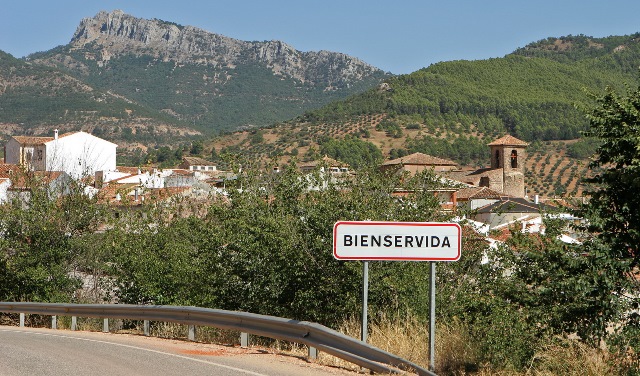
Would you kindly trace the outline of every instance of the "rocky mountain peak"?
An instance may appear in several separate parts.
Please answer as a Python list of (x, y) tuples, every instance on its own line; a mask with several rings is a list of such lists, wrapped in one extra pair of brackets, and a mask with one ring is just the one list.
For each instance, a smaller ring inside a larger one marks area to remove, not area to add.
[(379, 69), (345, 54), (324, 51), (316, 52), (301, 52), (281, 41), (247, 42), (212, 33), (196, 27), (179, 25), (175, 23), (154, 19), (149, 20), (135, 17), (118, 10), (110, 12), (102, 11), (93, 17), (83, 19), (75, 32), (70, 44), (75, 48), (82, 48), (88, 45), (95, 45), (101, 53), (97, 58), (106, 63), (111, 57), (124, 54), (147, 55), (180, 63), (194, 63), (232, 68), (238, 64), (257, 63), (266, 65), (276, 74), (290, 77), (307, 83), (324, 85), (328, 89), (347, 86), (351, 82), (382, 73)]

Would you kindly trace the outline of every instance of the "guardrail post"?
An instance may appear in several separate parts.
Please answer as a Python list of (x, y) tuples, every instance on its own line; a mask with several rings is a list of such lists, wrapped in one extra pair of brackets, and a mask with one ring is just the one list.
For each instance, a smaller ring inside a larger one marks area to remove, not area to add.
[(55, 315), (54, 314), (51, 318), (51, 328), (55, 330), (56, 328), (57, 330), (57, 316)]
[(312, 360), (316, 360), (318, 355), (318, 353), (317, 348), (310, 346), (308, 348), (308, 358)]
[(109, 331), (109, 320), (108, 318), (104, 318), (103, 321), (103, 331), (104, 333), (108, 333)]
[(191, 341), (195, 341), (195, 325), (189, 325), (188, 328), (188, 340)]
[(241, 341), (241, 347), (245, 348), (249, 347), (249, 334), (244, 332), (241, 332), (240, 343)]
[(19, 316), (19, 325), (21, 328), (24, 327), (25, 321), (25, 313), (20, 313)]
[(148, 320), (144, 320), (143, 323), (143, 332), (144, 336), (150, 336), (150, 321)]
[[(326, 353), (348, 361), (377, 373), (394, 373), (394, 368), (413, 368), (420, 376), (436, 376), (432, 372), (404, 359), (365, 344), (361, 341), (336, 332), (319, 324), (301, 322), (295, 323), (291, 320), (243, 312), (226, 311), (195, 307), (167, 306), (141, 307), (113, 304), (90, 304), (84, 305), (57, 303), (0, 302), (0, 312), (9, 312), (14, 317), (17, 312), (24, 326), (26, 314), (51, 316), (59, 314), (63, 317), (71, 317), (71, 330), (78, 330), (77, 316), (94, 318), (119, 317), (135, 320), (162, 320), (173, 321), (183, 325), (189, 325), (195, 338), (195, 327), (192, 323), (234, 330), (241, 335), (241, 343), (246, 349), (249, 345), (249, 333), (241, 331), (252, 327), (258, 335), (279, 338), (289, 338), (294, 342), (307, 344), (310, 356), (318, 355), (320, 347)], [(306, 331), (305, 340), (298, 337)], [(52, 317), (52, 325), (57, 322), (57, 317)], [(228, 320), (231, 316), (235, 320)]]

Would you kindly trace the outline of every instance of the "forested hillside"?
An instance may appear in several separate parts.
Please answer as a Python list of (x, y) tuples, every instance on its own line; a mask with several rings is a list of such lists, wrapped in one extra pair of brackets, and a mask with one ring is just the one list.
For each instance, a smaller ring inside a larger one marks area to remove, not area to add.
[(44, 134), (51, 135), (54, 128), (58, 128), (62, 131), (78, 130), (82, 129), (112, 140), (132, 141), (134, 133), (137, 140), (144, 142), (160, 142), (167, 139), (168, 134), (172, 137), (198, 134), (198, 132), (186, 128), (170, 116), (138, 104), (107, 90), (100, 90), (85, 81), (77, 79), (61, 70), (24, 61), (0, 51), (0, 122), (3, 126), (0, 130), (0, 139), (9, 134), (38, 135)]
[(533, 43), (504, 57), (477, 61), (456, 61), (439, 63), (410, 74), (390, 78), (376, 88), (307, 113), (293, 120), (268, 129), (220, 138), (209, 145), (219, 154), (242, 154), (253, 160), (270, 158), (308, 160), (326, 154), (358, 168), (364, 161), (378, 161), (400, 157), (416, 151), (453, 160), (464, 166), (486, 166), (489, 162), (487, 143), (507, 133), (531, 143), (526, 176), (529, 193), (547, 196), (564, 195), (580, 195), (579, 178), (587, 173), (588, 158), (596, 146), (587, 141), (576, 142), (588, 125), (584, 109), (593, 105), (591, 93), (600, 93), (608, 86), (621, 90), (625, 84), (634, 85), (638, 80), (637, 68), (640, 63), (640, 48), (639, 35), (618, 37), (594, 38), (583, 36), (553, 38)]
[(81, 51), (68, 46), (63, 46), (46, 54), (32, 56), (35, 60), (52, 55), (62, 55), (74, 61), (82, 62), (81, 69), (66, 71), (95, 87), (105, 89), (126, 97), (143, 106), (171, 117), (176, 121), (183, 121), (195, 129), (207, 133), (214, 131), (231, 131), (244, 126), (264, 126), (297, 116), (307, 109), (323, 105), (352, 93), (365, 90), (375, 84), (383, 76), (361, 82), (354, 82), (348, 90), (327, 92), (324, 87), (311, 85), (285, 77), (276, 77), (271, 70), (258, 64), (248, 64), (230, 69), (226, 67), (218, 68), (209, 65), (177, 64), (173, 61), (164, 61), (149, 55), (138, 55), (130, 54), (112, 58), (105, 67), (100, 62), (83, 58), (86, 53), (99, 54), (101, 46), (85, 46)]
[(147, 115), (147, 111), (105, 92), (98, 91), (86, 83), (56, 69), (28, 63), (0, 51), (0, 102), (2, 110), (0, 114), (0, 121), (5, 122), (28, 123), (35, 126), (40, 122), (65, 121), (65, 118), (70, 119), (80, 118), (86, 120), (123, 114), (127, 108), (133, 108)]
[[(439, 63), (410, 74), (390, 78), (385, 86), (307, 114), (300, 120), (314, 123), (332, 121), (362, 114), (386, 113), (399, 125), (415, 122), (430, 126), (450, 126), (460, 123), (468, 133), (473, 123), (475, 132), (492, 135), (508, 132), (527, 141), (577, 138), (587, 123), (582, 113), (576, 106), (589, 103), (584, 90), (597, 92), (608, 86), (620, 88), (626, 83), (635, 83), (640, 59), (640, 43), (637, 35), (623, 37), (591, 38), (582, 36), (548, 40), (534, 43), (502, 58), (474, 61), (456, 61)], [(557, 44), (564, 47), (554, 49)]]

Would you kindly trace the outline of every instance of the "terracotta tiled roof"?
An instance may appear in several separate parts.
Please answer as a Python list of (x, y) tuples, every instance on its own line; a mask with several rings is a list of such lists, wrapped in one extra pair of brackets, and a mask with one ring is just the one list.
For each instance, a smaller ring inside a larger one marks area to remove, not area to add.
[(134, 183), (120, 183), (118, 182), (137, 176), (135, 175), (139, 175), (136, 172), (135, 174), (131, 174), (114, 179), (113, 179), (108, 182), (109, 184), (113, 183), (114, 184), (124, 184), (122, 185), (131, 184), (136, 184)]
[(478, 213), (482, 214), (483, 213), (540, 213), (541, 209), (544, 210), (546, 207), (541, 204), (537, 204), (530, 202), (523, 198), (509, 197), (505, 197), (497, 202), (482, 207), (478, 209)]
[(491, 189), (487, 187), (470, 187), (468, 188), (464, 188), (458, 191), (457, 196), (457, 200), (482, 199), (499, 199), (506, 196), (506, 195)]
[[(190, 187), (178, 187), (156, 188), (146, 188), (142, 189), (139, 184), (124, 184), (122, 185), (109, 185), (99, 190), (98, 198), (101, 202), (110, 203), (116, 205), (141, 205), (143, 201), (150, 202), (156, 202), (168, 199), (175, 196), (188, 192), (193, 189)], [(132, 193), (137, 189), (139, 189), (138, 201), (135, 201), (135, 197)], [(119, 193), (119, 200), (116, 199)]]
[(129, 193), (133, 191), (137, 187), (139, 187), (139, 184), (113, 184), (109, 183), (99, 190), (98, 196), (98, 200), (101, 202), (110, 203), (120, 201), (115, 199), (119, 193), (121, 199), (130, 200), (127, 198)]
[(16, 190), (24, 190), (30, 188), (31, 184), (36, 183), (41, 183), (48, 184), (59, 178), (65, 172), (57, 171), (35, 171), (31, 172), (30, 171), (28, 176), (22, 173), (20, 173), (9, 175), (9, 179), (11, 179), (12, 183), (11, 189)]
[[(11, 137), (23, 145), (41, 145), (48, 142), (52, 141), (56, 138), (52, 137), (33, 136), (13, 136)], [(57, 138), (63, 138), (77, 133), (79, 132), (74, 131), (72, 132), (68, 132), (61, 135)]]
[(122, 166), (116, 166), (116, 171), (123, 173), (127, 173), (131, 175), (136, 175), (140, 173), (144, 173), (150, 169), (138, 168), (140, 167)]
[(172, 175), (178, 175), (189, 176), (193, 176), (194, 172), (190, 170), (182, 169), (172, 169)]
[(0, 171), (4, 172), (13, 171), (17, 171), (21, 169), (21, 166), (19, 166), (15, 164), (7, 164), (3, 163), (1, 164), (0, 165)]
[(184, 163), (185, 161), (188, 165), (209, 166), (213, 166), (216, 164), (214, 163), (206, 160), (202, 158), (196, 157), (182, 157)]
[(420, 165), (440, 165), (455, 166), (458, 164), (453, 161), (432, 156), (417, 152), (403, 157), (384, 162), (382, 166), (403, 164)]
[(16, 140), (19, 143), (23, 145), (41, 145), (47, 142), (54, 140), (54, 138), (52, 137), (46, 137), (24, 136), (12, 136), (12, 138)]
[(526, 142), (518, 139), (510, 135), (506, 135), (488, 144), (488, 146), (527, 146), (530, 145)]
[(313, 168), (319, 165), (326, 164), (330, 167), (346, 167), (347, 165), (346, 163), (340, 162), (334, 159), (327, 156), (324, 156), (321, 160), (311, 161), (301, 165), (300, 167)]
[(481, 177), (498, 178), (504, 173), (502, 168), (493, 169), (489, 168), (484, 168), (473, 171), (472, 170), (460, 171), (448, 171), (437, 173), (448, 178), (459, 181), (465, 183), (468, 181), (475, 181), (480, 179)]
[(455, 204), (451, 203), (441, 203), (440, 206), (441, 210), (450, 211), (454, 210), (456, 208)]
[(505, 227), (498, 230), (492, 231), (489, 236), (489, 238), (502, 242), (505, 242), (512, 237), (511, 231), (509, 227)]

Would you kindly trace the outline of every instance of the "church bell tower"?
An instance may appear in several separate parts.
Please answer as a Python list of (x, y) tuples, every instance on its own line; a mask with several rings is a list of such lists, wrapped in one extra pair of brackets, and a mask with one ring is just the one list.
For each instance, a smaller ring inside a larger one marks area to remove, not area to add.
[(510, 135), (506, 135), (488, 144), (491, 151), (491, 169), (502, 169), (503, 174), (503, 193), (515, 197), (524, 197), (525, 193), (524, 182), (524, 163), (526, 159), (526, 148), (529, 144)]

